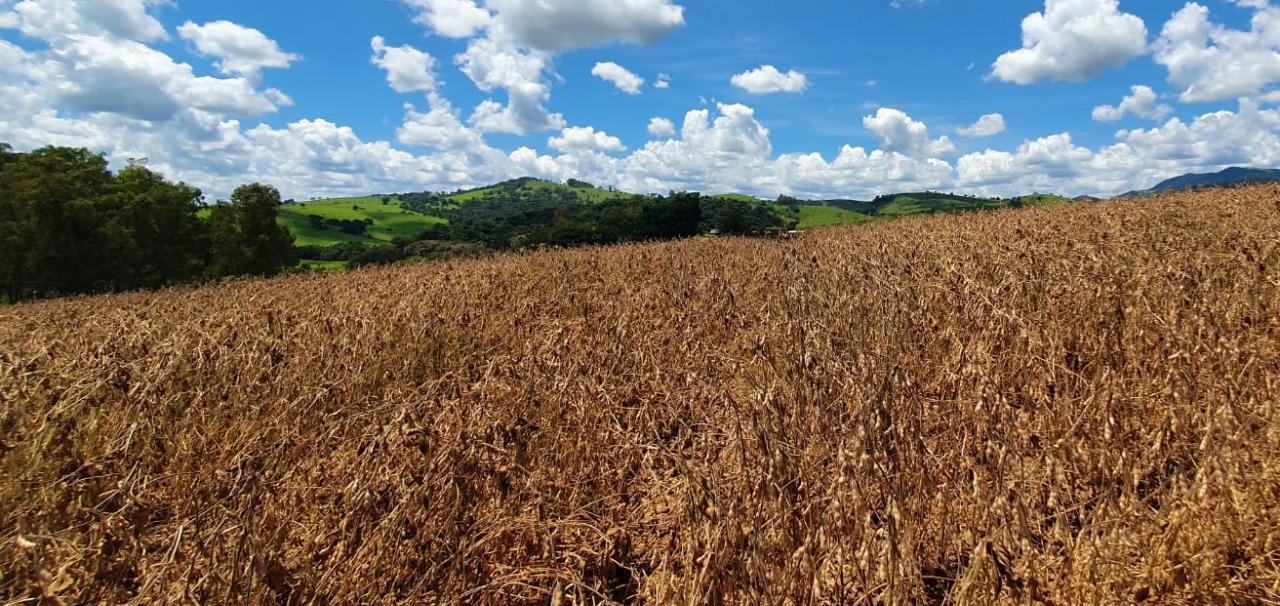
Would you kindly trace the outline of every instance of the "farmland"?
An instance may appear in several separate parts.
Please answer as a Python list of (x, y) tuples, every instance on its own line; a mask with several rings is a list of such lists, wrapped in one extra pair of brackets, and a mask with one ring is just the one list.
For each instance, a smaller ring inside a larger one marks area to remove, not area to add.
[(1280, 189), (1265, 185), (1085, 204), (911, 218), (815, 231), (793, 240), (723, 238), (585, 248), (16, 305), (0, 311), (0, 603), (58, 603), (873, 604), (1273, 603), (1280, 591)]
[[(411, 212), (402, 208), (399, 199), (390, 199), (387, 204), (383, 204), (379, 195), (355, 198), (337, 198), (282, 205), (278, 211), (277, 220), (295, 235), (297, 245), (316, 245), (325, 246), (346, 242), (360, 242), (368, 244), (386, 244), (396, 237), (410, 238), (434, 225), (442, 223), (442, 219)], [(371, 221), (370, 225), (364, 234), (348, 234), (333, 226), (317, 227), (308, 219), (308, 215), (316, 215), (325, 219)]]

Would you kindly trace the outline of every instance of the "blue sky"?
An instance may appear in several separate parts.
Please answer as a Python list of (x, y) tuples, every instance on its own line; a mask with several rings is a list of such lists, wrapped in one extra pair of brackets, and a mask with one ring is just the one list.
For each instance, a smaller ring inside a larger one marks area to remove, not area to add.
[(81, 146), (106, 153), (116, 165), (144, 156), (152, 167), (219, 198), (244, 181), (271, 182), (290, 198), (463, 188), (528, 175), (555, 180), (577, 178), (636, 192), (678, 190), (741, 191), (761, 196), (856, 197), (923, 189), (994, 195), (1040, 192), (1106, 195), (1142, 187), (1176, 174), (1217, 170), (1231, 165), (1280, 166), (1280, 9), (1266, 0), (1046, 0), (1042, 3), (965, 0), (341, 0), (326, 1), (0, 0), (0, 129), (0, 139), (23, 151), (49, 144)]

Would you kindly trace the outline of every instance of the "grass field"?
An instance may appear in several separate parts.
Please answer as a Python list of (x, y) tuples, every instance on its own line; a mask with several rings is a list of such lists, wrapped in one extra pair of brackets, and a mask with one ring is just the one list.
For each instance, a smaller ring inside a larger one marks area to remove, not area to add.
[[(288, 227), (295, 235), (297, 245), (315, 245), (326, 246), (344, 242), (361, 242), (371, 244), (385, 244), (398, 236), (411, 238), (444, 220), (407, 211), (400, 206), (399, 200), (393, 198), (388, 204), (383, 205), (379, 196), (328, 199), (285, 205), (279, 209), (278, 221)], [(307, 218), (311, 213), (326, 218), (353, 220), (371, 219), (374, 223), (368, 228), (366, 236), (347, 234), (332, 226), (317, 230)], [(359, 206), (361, 210), (354, 210), (352, 206)]]
[(1273, 604), (1280, 592), (1280, 187), (1260, 186), (1119, 201), (904, 219), (814, 231), (794, 240), (723, 238), (535, 253), (0, 307), (0, 603), (11, 604), (787, 604)]
[(807, 229), (815, 227), (824, 227), (837, 225), (865, 223), (874, 219), (870, 216), (832, 206), (812, 205), (799, 205), (799, 220), (798, 229)]

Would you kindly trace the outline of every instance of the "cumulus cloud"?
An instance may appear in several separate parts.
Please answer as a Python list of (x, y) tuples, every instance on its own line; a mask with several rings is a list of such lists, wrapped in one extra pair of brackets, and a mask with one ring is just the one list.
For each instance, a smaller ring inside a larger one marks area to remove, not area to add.
[(90, 36), (73, 35), (65, 38), (59, 47), (50, 52), (44, 75), (52, 90), (68, 108), (86, 112), (109, 112), (144, 120), (168, 120), (181, 108), (188, 107), (219, 113), (256, 116), (272, 112), (292, 102), (275, 88), (260, 92), (245, 78), (217, 78), (195, 75), (189, 65), (174, 62), (169, 56), (137, 42)]
[(995, 62), (991, 76), (1000, 80), (1021, 84), (1029, 84), (1043, 80), (1080, 81), (1088, 80), (1109, 68), (1118, 67), (1145, 53), (1147, 48), (1147, 30), (1141, 18), (1118, 10), (1118, 0), (1045, 0), (1045, 10), (1027, 16), (1022, 23), (1023, 48), (1002, 54)]
[(373, 54), (370, 60), (372, 64), (384, 69), (387, 73), (388, 83), (393, 90), (400, 93), (433, 91), (436, 87), (435, 72), (436, 61), (430, 54), (406, 45), (395, 47), (389, 47), (381, 36), (376, 36), (371, 39)]
[(418, 112), (411, 103), (405, 106), (405, 118), (402, 125), (397, 131), (397, 138), (402, 144), (428, 146), (447, 151), (475, 151), (485, 147), (481, 134), (465, 126), (460, 119), (458, 113), (447, 100), (432, 92), (428, 96), (429, 112)]
[(621, 91), (633, 95), (640, 94), (641, 88), (645, 83), (644, 79), (616, 63), (612, 62), (597, 62), (591, 71), (591, 74), (611, 83)]
[(1208, 7), (1190, 1), (1165, 24), (1160, 36), (1153, 45), (1155, 61), (1169, 70), (1169, 82), (1181, 90), (1179, 99), (1184, 102), (1213, 102), (1261, 93), (1280, 80), (1280, 10), (1264, 2), (1241, 2), (1239, 5), (1258, 9), (1253, 17), (1250, 31), (1235, 30), (1210, 22)]
[(519, 45), (540, 50), (556, 52), (614, 42), (645, 44), (655, 42), (684, 24), (683, 7), (666, 0), (545, 0), (534, 2), (526, 0), (487, 0), (486, 5), (494, 11), (497, 22)]
[(430, 28), (437, 34), (451, 38), (469, 38), (490, 25), (492, 16), (490, 12), (480, 7), (472, 0), (401, 0), (406, 4), (418, 11), (414, 21)]
[(804, 91), (807, 86), (807, 79), (805, 75), (792, 69), (784, 74), (772, 65), (765, 65), (758, 68), (734, 75), (731, 79), (731, 85), (754, 94), (761, 94), (782, 92), (797, 93)]
[(618, 137), (611, 136), (602, 131), (597, 131), (592, 127), (570, 127), (562, 130), (560, 136), (552, 137), (548, 139), (548, 146), (565, 152), (580, 151), (620, 152), (627, 150)]
[(636, 191), (691, 190), (733, 190), (733, 183), (750, 174), (752, 179), (762, 178), (773, 153), (768, 129), (757, 121), (752, 108), (739, 104), (717, 104), (714, 120), (709, 109), (696, 109), (686, 113), (678, 138), (650, 142), (624, 160), (620, 167), (624, 172), (617, 180), (620, 186)]
[(999, 113), (992, 113), (981, 116), (978, 121), (968, 127), (956, 129), (958, 134), (965, 137), (978, 138), (990, 137), (1003, 132), (1007, 129), (1003, 115)]
[(675, 136), (676, 132), (675, 123), (668, 119), (660, 117), (655, 117), (650, 120), (646, 131), (652, 136), (658, 138), (670, 138)]
[[(467, 49), (454, 58), (455, 65), (485, 93), (501, 88), (507, 95), (506, 103), (490, 98), (476, 105), (468, 121), (480, 131), (521, 134), (565, 128), (564, 117), (545, 108), (552, 94), (545, 75), (555, 53), (612, 42), (651, 43), (684, 24), (683, 8), (669, 0), (540, 0), (534, 3), (523, 0), (486, 0), (482, 5), (473, 0), (400, 0), (417, 12), (415, 20), (443, 37), (468, 38)], [(645, 80), (615, 63), (599, 63), (591, 73), (609, 81), (625, 92), (637, 95)]]
[(15, 4), (12, 14), (5, 19), (10, 27), (17, 27), (24, 35), (48, 41), (63, 35), (101, 35), (119, 39), (145, 42), (168, 39), (164, 26), (147, 11), (152, 8), (168, 4), (168, 0), (96, 0), (88, 2), (81, 0), (24, 0)]
[(654, 83), (653, 82), (653, 87), (657, 89), (668, 89), (670, 86), (670, 82), (671, 78), (669, 74), (663, 73), (659, 73)]
[(277, 43), (258, 30), (224, 20), (220, 20), (200, 25), (187, 21), (177, 29), (179, 36), (193, 43), (199, 55), (218, 57), (216, 67), (223, 73), (241, 75), (254, 79), (262, 68), (287, 68), (292, 62), (302, 59), (299, 55), (282, 51)]
[(874, 115), (863, 117), (863, 126), (880, 137), (882, 150), (893, 152), (899, 152), (909, 156), (935, 158), (955, 152), (955, 145), (945, 136), (930, 140), (926, 124), (913, 119), (899, 109), (881, 107)]
[(562, 128), (566, 125), (562, 115), (548, 111), (543, 105), (550, 97), (550, 87), (542, 77), (550, 56), (535, 50), (516, 48), (508, 42), (480, 36), (469, 41), (466, 51), (455, 57), (455, 63), (481, 90), (490, 91), (499, 88), (506, 90), (509, 99), (506, 107), (493, 100), (483, 101), (475, 110), (469, 121), (484, 131), (522, 134)]
[(1120, 121), (1125, 115), (1133, 115), (1144, 118), (1159, 120), (1167, 116), (1173, 112), (1173, 108), (1159, 103), (1157, 95), (1150, 87), (1142, 85), (1131, 86), (1131, 94), (1124, 97), (1118, 106), (1104, 105), (1095, 107), (1092, 113), (1092, 117), (1095, 121), (1108, 122)]

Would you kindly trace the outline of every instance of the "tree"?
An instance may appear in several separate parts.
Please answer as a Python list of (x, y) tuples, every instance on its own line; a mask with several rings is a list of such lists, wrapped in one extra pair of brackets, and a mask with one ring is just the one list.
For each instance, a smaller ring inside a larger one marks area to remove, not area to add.
[(110, 273), (120, 262), (111, 246), (119, 237), (109, 237), (104, 227), (108, 219), (101, 204), (103, 194), (108, 192), (112, 179), (104, 157), (82, 148), (47, 147), (5, 159), (0, 175), (0, 252), (0, 280), (10, 301), (56, 293), (71, 294), (105, 290), (111, 279)]
[(122, 205), (123, 215), (120, 222), (131, 234), (134, 244), (132, 280), (121, 286), (151, 288), (190, 281), (202, 273), (207, 262), (208, 243), (206, 229), (198, 214), (203, 197), (200, 190), (181, 183), (174, 184), (142, 165), (132, 164), (117, 174), (115, 186)]
[(272, 186), (255, 183), (238, 187), (232, 194), (228, 202), (215, 206), (209, 220), (211, 262), (207, 273), (212, 277), (217, 277), (242, 274), (264, 276), (274, 275), (296, 263), (294, 237), (287, 228), (277, 223), (276, 219), (281, 200), (279, 192)]

